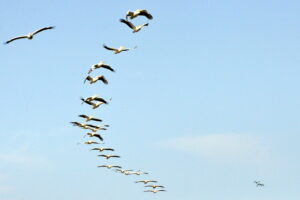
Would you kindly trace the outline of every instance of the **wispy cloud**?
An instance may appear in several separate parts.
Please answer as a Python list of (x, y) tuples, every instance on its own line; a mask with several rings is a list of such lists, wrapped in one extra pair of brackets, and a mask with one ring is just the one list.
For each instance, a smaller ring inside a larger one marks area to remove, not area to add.
[(163, 147), (186, 152), (208, 159), (216, 161), (243, 162), (261, 162), (261, 160), (268, 159), (269, 149), (266, 144), (264, 144), (263, 138), (247, 134), (210, 134), (208, 135), (201, 135), (182, 137), (174, 138), (160, 143), (160, 146)]

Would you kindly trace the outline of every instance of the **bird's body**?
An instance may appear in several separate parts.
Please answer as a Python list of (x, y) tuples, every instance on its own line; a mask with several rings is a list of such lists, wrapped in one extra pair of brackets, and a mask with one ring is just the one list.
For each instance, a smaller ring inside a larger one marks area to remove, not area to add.
[(120, 156), (116, 155), (110, 155), (102, 154), (97, 156), (104, 157), (107, 159), (114, 158), (120, 158)]
[(154, 183), (158, 182), (157, 181), (151, 180), (142, 180), (134, 182), (137, 183), (142, 183), (147, 184), (151, 182)]
[[(89, 97), (85, 99), (81, 97), (82, 103), (85, 103), (91, 105), (93, 109), (95, 109), (102, 105), (103, 104), (108, 104), (108, 103), (105, 99), (101, 98), (96, 95)], [(91, 101), (97, 101), (99, 102), (94, 103)]]
[(120, 168), (118, 169), (123, 168), (121, 166), (107, 165), (101, 165), (97, 167), (104, 167), (109, 169), (114, 168)]
[(101, 68), (104, 68), (113, 72), (115, 72), (115, 71), (111, 66), (107, 65), (102, 61), (100, 61), (100, 62), (94, 65), (89, 69), (88, 74), (90, 74), (93, 70)]
[(164, 186), (158, 185), (147, 185), (144, 187), (152, 187), (153, 189), (158, 188), (164, 188)]
[(29, 39), (29, 40), (33, 39), (34, 35), (35, 35), (40, 32), (51, 29), (56, 28), (53, 26), (49, 26), (51, 27), (45, 27), (40, 29), (36, 31), (23, 36), (19, 36), (11, 39), (5, 42), (5, 44), (7, 44), (13, 41), (20, 39)]
[(144, 16), (149, 19), (151, 19), (149, 20), (153, 19), (153, 17), (147, 10), (143, 9), (138, 9), (134, 11), (128, 11), (126, 15), (126, 19), (128, 19), (128, 16), (131, 20), (139, 16)]
[(254, 181), (254, 182), (256, 185), (256, 187), (263, 187), (265, 185), (263, 184), (259, 181)]
[(114, 51), (115, 54), (118, 54), (124, 51), (127, 51), (131, 49), (127, 48), (123, 47), (125, 46), (120, 46), (118, 49), (109, 47), (104, 44), (103, 47), (108, 50)]
[(100, 152), (107, 151), (114, 151), (114, 149), (110, 148), (94, 148), (90, 150), (96, 150)]
[(89, 121), (93, 121), (102, 122), (102, 120), (94, 117), (93, 116), (89, 116), (82, 114), (83, 115), (79, 115), (79, 117), (87, 119), (84, 121), (88, 122)]
[(103, 82), (104, 84), (108, 84), (108, 82), (106, 78), (104, 77), (106, 76), (100, 75), (102, 76), (97, 76), (93, 78), (91, 76), (87, 76), (84, 81), (85, 82), (88, 80), (90, 83), (91, 84), (95, 83), (99, 80)]
[(95, 132), (91, 132), (93, 133), (88, 133), (86, 134), (90, 137), (95, 137), (99, 138), (99, 140), (103, 141), (103, 139), (101, 135)]
[(146, 190), (143, 192), (150, 192), (155, 193), (165, 191), (167, 190), (158, 190), (152, 189), (154, 190)]
[(142, 28), (149, 25), (148, 23), (137, 26), (136, 26), (132, 23), (124, 19), (120, 19), (120, 23), (121, 22), (125, 24), (133, 30), (133, 33), (139, 32)]
[(126, 175), (131, 175), (133, 170), (126, 170), (116, 169), (116, 171), (122, 173)]

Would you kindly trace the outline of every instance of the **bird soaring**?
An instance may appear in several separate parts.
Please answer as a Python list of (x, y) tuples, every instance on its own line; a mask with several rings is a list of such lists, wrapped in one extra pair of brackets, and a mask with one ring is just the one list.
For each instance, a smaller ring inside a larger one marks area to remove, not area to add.
[(155, 183), (158, 181), (152, 180), (141, 180), (139, 181), (135, 181), (135, 183), (142, 183), (146, 184), (151, 182)]
[(167, 190), (158, 190), (152, 189), (154, 190), (146, 190), (143, 192), (150, 192), (155, 193), (165, 191)]
[(149, 19), (152, 20), (153, 18), (153, 17), (147, 10), (143, 9), (138, 9), (134, 11), (128, 11), (126, 15), (126, 19), (128, 20), (128, 16), (131, 20), (139, 16), (144, 16)]
[(90, 150), (96, 150), (100, 152), (107, 151), (114, 151), (114, 149), (110, 148), (94, 148)]
[(118, 49), (109, 47), (104, 44), (103, 43), (103, 47), (108, 50), (113, 51), (114, 51), (115, 54), (118, 54), (124, 51), (128, 51), (131, 49), (127, 48), (123, 47), (125, 46), (120, 46)]
[(158, 185), (147, 185), (143, 187), (152, 187), (153, 189), (158, 188), (164, 188), (164, 186)]
[(114, 168), (120, 168), (118, 169), (123, 168), (121, 166), (107, 165), (101, 165), (96, 167), (104, 167), (109, 169)]
[(49, 26), (51, 27), (45, 27), (35, 31), (26, 35), (16, 37), (9, 40), (4, 43), (7, 44), (8, 44), (13, 41), (20, 39), (26, 39), (26, 38), (30, 40), (33, 39), (33, 36), (36, 35), (36, 34), (46, 30), (52, 29), (56, 28), (53, 26)]
[(133, 30), (133, 33), (139, 32), (142, 28), (149, 25), (148, 23), (137, 26), (136, 26), (132, 23), (131, 22), (124, 19), (120, 19), (120, 23), (121, 22), (125, 24)]
[(89, 69), (88, 74), (90, 74), (93, 70), (101, 68), (104, 68), (113, 72), (115, 72), (115, 71), (111, 66), (107, 65), (102, 61), (99, 62), (99, 63), (92, 65), (93, 66)]
[(102, 154), (97, 156), (104, 157), (107, 159), (114, 158), (120, 158), (120, 156), (116, 155), (110, 155)]
[(89, 121), (93, 121), (102, 122), (102, 120), (94, 117), (92, 116), (88, 116), (83, 114), (78, 116), (87, 120), (84, 121), (88, 122)]
[(91, 84), (95, 83), (99, 80), (103, 82), (104, 84), (108, 84), (108, 82), (106, 78), (104, 77), (106, 76), (101, 75), (99, 76), (97, 76), (93, 78), (91, 76), (87, 76), (84, 81), (84, 83), (88, 80), (90, 83)]

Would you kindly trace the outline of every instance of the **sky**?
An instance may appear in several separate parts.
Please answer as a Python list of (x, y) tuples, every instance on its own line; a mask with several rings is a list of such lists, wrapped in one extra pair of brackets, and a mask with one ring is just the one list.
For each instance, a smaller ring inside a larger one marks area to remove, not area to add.
[[(0, 40), (4, 42), (13, 37), (28, 33), (45, 26), (55, 26), (55, 29), (40, 33), (32, 40), (19, 40), (6, 45), (0, 45), (0, 88), (1, 92), (0, 161), (0, 200), (51, 200), (55, 199), (72, 200), (124, 199), (189, 200), (197, 199), (214, 200), (299, 200), (300, 162), (299, 130), (300, 96), (298, 90), (300, 69), (299, 65), (300, 39), (300, 2), (295, 0), (249, 1), (228, 0), (146, 1), (142, 0), (112, 1), (93, 0), (85, 1), (32, 0), (22, 1), (12, 1), (2, 0), (0, 4)], [(109, 124), (110, 128), (102, 133), (106, 147), (112, 147), (121, 158), (109, 161), (97, 157), (97, 153), (88, 150), (92, 147), (83, 144), (86, 131), (73, 126), (68, 122), (81, 121), (78, 114), (88, 114), (103, 119), (103, 124)], [(142, 17), (133, 20), (135, 24), (150, 23), (137, 34), (118, 21), (127, 11), (146, 8), (155, 18), (150, 21)], [(100, 69), (94, 71), (91, 76), (104, 75), (110, 84), (82, 84), (88, 69), (100, 61), (104, 61), (115, 69), (115, 73)], [(95, 166), (103, 164), (117, 164), (125, 168), (146, 171), (149, 175), (139, 176), (126, 176), (107, 169), (100, 169)], [(134, 180), (153, 179), (166, 187), (167, 192), (155, 194), (144, 193), (143, 184), (134, 184)], [(113, 101), (93, 111), (88, 105), (81, 105), (80, 98), (96, 94)], [(104, 49), (103, 44), (114, 47), (124, 46), (136, 49), (116, 55)], [(254, 180), (259, 180), (265, 184), (264, 188), (255, 187)]]

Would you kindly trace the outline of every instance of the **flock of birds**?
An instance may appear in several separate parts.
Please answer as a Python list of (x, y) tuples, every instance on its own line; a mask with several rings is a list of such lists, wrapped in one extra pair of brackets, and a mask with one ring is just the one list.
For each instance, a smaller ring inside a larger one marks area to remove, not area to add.
[[(88, 145), (99, 144), (103, 144), (104, 138), (97, 131), (103, 131), (108, 129), (109, 125), (99, 125), (87, 124), (87, 122), (93, 121), (96, 122), (101, 122), (103, 120), (90, 115), (81, 114), (77, 117), (83, 118), (86, 123), (74, 122), (71, 122), (72, 125), (79, 127), (86, 130), (91, 130), (83, 137), (87, 136), (91, 138), (96, 138), (99, 140), (98, 142), (93, 140), (85, 141), (84, 144)], [(139, 9), (135, 11), (128, 11), (126, 15), (126, 19), (120, 19), (120, 22), (126, 24), (130, 29), (131, 27), (133, 33), (139, 32), (143, 27), (150, 25), (147, 23), (136, 26), (128, 19), (132, 20), (139, 16), (143, 16), (150, 20), (154, 19), (152, 16), (146, 9)], [(97, 76), (93, 77), (89, 75), (95, 70), (103, 68), (112, 72), (116, 71), (109, 65), (105, 64), (104, 60), (100, 62), (91, 66), (85, 79), (84, 80), (84, 84), (87, 80), (91, 85), (99, 81), (100, 81), (104, 84), (108, 84), (108, 80), (102, 75)], [(115, 172), (124, 174), (125, 175), (146, 175), (150, 173), (140, 171), (136, 171), (129, 169), (124, 169), (120, 166), (116, 165), (99, 165), (98, 168), (114, 169)], [(90, 105), (92, 109), (97, 109), (102, 105), (110, 102), (102, 98), (97, 95), (95, 95), (85, 98), (81, 97), (81, 102)], [(144, 190), (144, 192), (149, 192), (156, 193), (166, 191), (164, 185), (156, 185), (157, 181), (145, 179), (145, 180), (134, 181), (137, 183), (144, 183), (144, 188), (152, 188), (150, 189)], [(26, 35), (15, 37), (5, 42), (4, 44), (8, 44), (14, 41), (21, 39), (27, 39), (31, 40), (37, 34), (46, 30), (50, 30), (55, 28), (55, 26), (48, 26), (40, 29)], [(113, 51), (116, 55), (124, 51), (129, 51), (130, 49), (123, 46), (116, 48), (109, 47), (103, 43), (103, 47), (107, 50)], [(95, 147), (91, 149), (91, 151), (106, 152), (113, 152), (116, 150), (112, 148), (102, 147)], [(97, 155), (106, 159), (107, 160), (113, 158), (120, 158), (120, 155), (103, 154)], [(265, 185), (259, 181), (254, 181), (257, 187), (262, 187)]]

